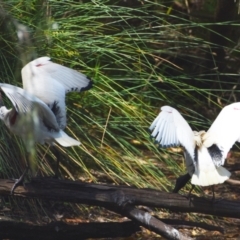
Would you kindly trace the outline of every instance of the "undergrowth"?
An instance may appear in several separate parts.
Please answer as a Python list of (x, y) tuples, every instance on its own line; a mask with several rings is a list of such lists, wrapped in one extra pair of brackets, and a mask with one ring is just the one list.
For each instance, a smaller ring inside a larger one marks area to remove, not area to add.
[[(56, 0), (46, 1), (21, 1), (11, 0), (5, 2), (5, 10), (20, 23), (26, 26), (30, 34), (29, 43), (21, 44), (12, 37), (12, 45), (6, 44), (11, 50), (1, 49), (1, 60), (7, 53), (21, 62), (20, 64), (6, 64), (8, 78), (2, 75), (2, 81), (21, 86), (20, 69), (30, 59), (41, 56), (49, 56), (56, 62), (80, 71), (93, 79), (94, 87), (86, 93), (71, 93), (67, 96), (68, 116), (67, 134), (81, 140), (82, 146), (71, 148), (60, 148), (64, 159), (61, 163), (61, 172), (64, 177), (89, 181), (123, 184), (154, 188), (170, 191), (177, 176), (186, 172), (181, 153), (158, 148), (149, 135), (148, 128), (162, 105), (170, 105), (178, 109), (196, 130), (207, 129), (222, 107), (226, 104), (237, 100), (239, 93), (237, 72), (227, 65), (223, 73), (215, 67), (214, 58), (207, 58), (219, 46), (210, 42), (209, 35), (214, 31), (211, 27), (212, 23), (195, 18), (189, 19), (186, 13), (178, 12), (169, 1), (138, 1), (134, 3), (125, 1), (60, 1)], [(4, 177), (18, 177), (24, 168), (25, 151), (20, 139), (12, 135), (2, 124), (1, 129), (1, 169)], [(53, 169), (56, 159), (47, 146), (38, 146), (39, 175), (53, 175)], [(238, 49), (233, 47), (233, 43), (229, 38), (229, 59), (238, 58)]]

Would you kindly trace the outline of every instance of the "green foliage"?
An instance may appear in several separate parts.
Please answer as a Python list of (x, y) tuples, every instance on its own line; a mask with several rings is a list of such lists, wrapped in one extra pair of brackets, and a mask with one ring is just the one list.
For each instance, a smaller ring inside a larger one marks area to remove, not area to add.
[[(185, 14), (175, 9), (172, 3), (168, 1), (61, 1), (57, 0), (45, 1), (20, 1), (13, 0), (5, 2), (5, 6), (11, 15), (31, 29), (33, 46), (37, 56), (47, 55), (57, 62), (85, 73), (94, 80), (94, 88), (88, 92), (79, 94), (71, 94), (67, 97), (68, 113), (68, 127), (67, 132), (80, 140), (82, 144), (79, 148), (61, 149), (65, 159), (61, 166), (64, 174), (71, 178), (98, 181), (104, 181), (100, 173), (103, 172), (109, 182), (123, 183), (140, 187), (155, 187), (165, 189), (170, 189), (172, 176), (177, 176), (185, 171), (182, 157), (174, 153), (170, 155), (163, 149), (158, 150), (153, 141), (149, 138), (148, 127), (159, 111), (160, 106), (167, 104), (179, 108), (195, 128), (207, 128), (211, 122), (208, 118), (213, 118), (219, 110), (216, 106), (232, 101), (239, 91), (234, 87), (237, 81), (234, 72), (226, 81), (221, 78), (227, 74), (214, 69), (214, 61), (211, 57), (211, 68), (206, 55), (219, 46), (211, 43), (210, 38), (212, 30), (209, 22), (194, 21)], [(41, 171), (51, 175), (54, 157), (46, 147), (39, 147), (39, 165)], [(24, 156), (22, 148), (16, 145), (16, 152), (22, 151), (20, 156)], [(213, 114), (205, 114), (208, 108), (213, 108)], [(18, 52), (14, 54), (18, 59)], [(230, 39), (226, 40), (231, 43)]]

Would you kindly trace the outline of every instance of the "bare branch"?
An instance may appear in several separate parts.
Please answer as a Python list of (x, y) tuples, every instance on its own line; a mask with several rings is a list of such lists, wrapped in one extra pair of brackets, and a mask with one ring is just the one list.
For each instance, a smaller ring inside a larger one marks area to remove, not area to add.
[[(166, 224), (160, 219), (156, 218), (149, 213), (140, 209), (134, 207), (134, 206), (141, 205), (151, 207), (157, 207), (179, 212), (192, 212), (203, 213), (217, 216), (239, 218), (240, 214), (240, 203), (237, 201), (222, 200), (218, 201), (214, 201), (194, 196), (189, 199), (185, 196), (174, 193), (168, 193), (150, 189), (138, 189), (133, 187), (93, 184), (67, 180), (60, 180), (49, 178), (35, 178), (29, 183), (25, 184), (25, 187), (20, 186), (15, 191), (14, 195), (18, 197), (38, 198), (48, 200), (52, 200), (66, 202), (72, 202), (91, 205), (101, 206), (134, 220), (136, 223), (156, 232), (169, 239), (179, 239), (183, 240), (192, 238), (183, 235), (176, 229)], [(0, 195), (5, 196), (9, 195), (12, 187), (13, 182), (10, 180), (0, 180)]]
[[(34, 178), (31, 183), (27, 183), (24, 187), (18, 187), (15, 191), (14, 195), (24, 197), (42, 198), (43, 199), (54, 200), (66, 202), (71, 202), (108, 207), (122, 207), (128, 204), (131, 205), (143, 205), (151, 207), (156, 207), (168, 209), (172, 211), (183, 212), (192, 212), (203, 213), (217, 216), (239, 218), (240, 214), (240, 205), (239, 201), (231, 201), (222, 199), (219, 201), (212, 201), (207, 199), (194, 196), (192, 196), (190, 201), (186, 196), (173, 193), (168, 193), (150, 189), (139, 189), (131, 187), (123, 186), (93, 184), (67, 180), (60, 180), (49, 178)], [(0, 180), (0, 195), (9, 195), (13, 183), (9, 180)]]
[(231, 185), (240, 185), (240, 181), (232, 179), (228, 179), (227, 181), (226, 179), (226, 183), (230, 184)]
[(94, 223), (81, 223), (73, 225), (67, 224), (63, 222), (54, 222), (47, 224), (37, 225), (33, 224), (1, 217), (0, 222), (1, 226), (0, 231), (0, 239), (22, 239), (27, 240), (33, 239), (38, 240), (42, 239), (49, 240), (54, 239), (59, 240), (72, 239), (76, 239), (101, 238), (127, 237), (140, 230), (140, 229), (136, 224), (131, 221), (122, 222)]
[(158, 219), (153, 216), (149, 213), (139, 209), (137, 209), (132, 206), (127, 206), (123, 208), (124, 214), (125, 215), (130, 218), (130, 219), (135, 220), (143, 226), (153, 231), (170, 240), (190, 240), (193, 239), (183, 234), (176, 229), (171, 226), (164, 223)]

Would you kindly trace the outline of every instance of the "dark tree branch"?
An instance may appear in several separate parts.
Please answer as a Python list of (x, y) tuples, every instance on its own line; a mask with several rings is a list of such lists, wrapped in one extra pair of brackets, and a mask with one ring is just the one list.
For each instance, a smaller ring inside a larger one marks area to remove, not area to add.
[(240, 169), (240, 164), (239, 163), (235, 163), (235, 164), (229, 166), (229, 164), (226, 168), (231, 172), (239, 171)]
[[(168, 193), (150, 189), (139, 189), (131, 187), (93, 184), (67, 180), (60, 180), (49, 178), (34, 178), (31, 183), (27, 183), (24, 187), (18, 187), (15, 191), (14, 195), (24, 197), (28, 197), (39, 198), (58, 201), (79, 203), (107, 207), (115, 207), (124, 206), (128, 204), (133, 205), (142, 205), (152, 207), (156, 207), (168, 209), (172, 211), (183, 212), (192, 212), (203, 213), (217, 216), (239, 218), (240, 214), (240, 205), (239, 201), (222, 200), (213, 202), (204, 198), (192, 196), (190, 201), (186, 196), (173, 193)], [(0, 180), (0, 195), (9, 195), (13, 183), (9, 180)]]
[(71, 225), (61, 222), (53, 222), (49, 224), (41, 225), (36, 225), (22, 222), (1, 217), (0, 224), (0, 239), (20, 239), (29, 240), (27, 239), (41, 240), (43, 239), (48, 240), (57, 239), (55, 240), (77, 239), (81, 240), (91, 238), (100, 238), (127, 237), (140, 230), (139, 226), (137, 226), (134, 222), (130, 221), (123, 222), (95, 223), (81, 223), (77, 225)]
[(182, 220), (174, 219), (159, 219), (166, 224), (170, 225), (178, 229), (183, 228), (192, 228), (197, 227), (210, 231), (217, 231), (223, 234), (224, 234), (224, 228), (217, 226), (215, 226), (200, 222), (195, 222)]
[(232, 179), (228, 179), (227, 181), (226, 179), (226, 183), (230, 184), (231, 185), (240, 185), (240, 181)]
[[(133, 206), (140, 205), (151, 207), (158, 207), (180, 212), (195, 212), (209, 214), (217, 216), (239, 218), (240, 214), (240, 206), (239, 202), (235, 201), (222, 200), (213, 202), (205, 199), (194, 196), (189, 200), (187, 197), (172, 193), (168, 193), (150, 189), (139, 189), (132, 187), (94, 184), (78, 182), (74, 182), (69, 180), (60, 180), (49, 178), (34, 178), (31, 182), (26, 184), (25, 187), (20, 186), (15, 191), (14, 195), (20, 197), (28, 197), (67, 202), (72, 202), (91, 205), (101, 206), (125, 216), (126, 216), (145, 227), (158, 233), (170, 239), (191, 239), (183, 235), (177, 230), (172, 227), (167, 225), (160, 220), (152, 216), (148, 213)], [(0, 180), (0, 193), (2, 196), (9, 195), (13, 182), (10, 180)]]
[(189, 237), (180, 232), (176, 229), (171, 226), (164, 223), (150, 214), (150, 213), (144, 211), (133, 207), (134, 206), (125, 206), (123, 209), (123, 213), (129, 218), (136, 221), (140, 224), (148, 229), (153, 231), (168, 239), (179, 240), (190, 240), (193, 239)]

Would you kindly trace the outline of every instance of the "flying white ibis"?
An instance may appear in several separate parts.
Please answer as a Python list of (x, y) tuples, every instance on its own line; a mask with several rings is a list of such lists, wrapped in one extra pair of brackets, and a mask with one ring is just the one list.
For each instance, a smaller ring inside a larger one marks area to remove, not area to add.
[(55, 114), (43, 101), (21, 88), (8, 84), (0, 83), (0, 89), (4, 92), (11, 102), (14, 108), (8, 109), (4, 106), (0, 106), (0, 118), (11, 131), (22, 138), (25, 144), (28, 151), (30, 151), (28, 141), (30, 137), (36, 142), (42, 144), (46, 143), (53, 144), (54, 141), (65, 147), (76, 146), (80, 145), (80, 142), (68, 136), (60, 127), (57, 120), (57, 116)]
[[(24, 66), (21, 72), (22, 76), (23, 85), (23, 89), (40, 99), (49, 106), (56, 116), (57, 121), (60, 129), (64, 129), (67, 124), (66, 110), (65, 99), (65, 95), (70, 92), (80, 92), (88, 90), (92, 87), (93, 82), (85, 75), (77, 71), (58, 64), (52, 62), (49, 57), (40, 57), (30, 62)], [(56, 176), (58, 170), (59, 160), (60, 156), (56, 148), (52, 148), (57, 158), (57, 164), (55, 174)]]
[(191, 182), (193, 185), (208, 186), (222, 183), (230, 177), (231, 173), (226, 169), (222, 167), (229, 151), (232, 146), (236, 141), (240, 141), (240, 102), (234, 103), (224, 107), (207, 132), (203, 131), (197, 132), (193, 131), (187, 122), (177, 110), (168, 106), (163, 106), (160, 113), (153, 122), (150, 127), (151, 132), (152, 130), (151, 136), (155, 138), (156, 142), (162, 147), (181, 146), (185, 148), (185, 161), (188, 172), (191, 177)]
[[(11, 101), (13, 105), (12, 109), (8, 110), (3, 105), (0, 110), (2, 112), (0, 117), (12, 132), (22, 137), (28, 152), (33, 148), (34, 142), (38, 142), (42, 144), (46, 142), (52, 144), (56, 142), (65, 147), (71, 146), (80, 145), (80, 142), (68, 136), (63, 130), (67, 125), (66, 116), (65, 95), (69, 92), (79, 92), (87, 90), (92, 87), (92, 81), (85, 75), (74, 70), (55, 63), (51, 62), (49, 57), (41, 57), (26, 64), (22, 70), (23, 89), (6, 84), (0, 84), (0, 86), (3, 91)], [(57, 156), (57, 168), (58, 170), (59, 159)], [(14, 186), (12, 190), (13, 191), (16, 186)]]
[[(70, 137), (60, 128), (57, 119), (57, 117), (54, 113), (44, 102), (33, 95), (22, 89), (18, 87), (7, 84), (2, 84), (1, 82), (0, 87), (1, 89), (10, 100), (13, 106), (11, 109), (7, 109), (4, 105), (0, 107), (0, 118), (10, 130), (12, 132), (22, 138), (28, 152), (31, 152), (35, 142), (42, 144), (47, 143), (51, 145), (55, 142), (65, 147), (76, 146), (80, 145), (80, 142)], [(20, 178), (20, 180), (15, 183), (12, 189), (12, 193), (18, 184), (19, 185), (26, 171)], [(29, 166), (29, 158), (28, 161), (27, 170)]]
[(71, 92), (81, 92), (90, 89), (92, 86), (92, 81), (85, 75), (77, 71), (55, 63), (51, 62), (49, 57), (41, 57), (32, 61), (23, 67), (22, 72), (23, 89), (27, 91), (40, 99), (44, 102), (53, 110), (55, 114), (60, 127), (63, 130), (66, 126), (66, 116), (65, 97), (66, 93)]

